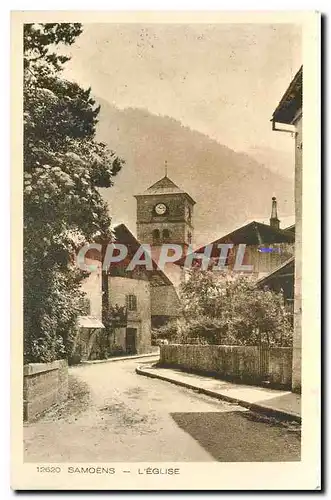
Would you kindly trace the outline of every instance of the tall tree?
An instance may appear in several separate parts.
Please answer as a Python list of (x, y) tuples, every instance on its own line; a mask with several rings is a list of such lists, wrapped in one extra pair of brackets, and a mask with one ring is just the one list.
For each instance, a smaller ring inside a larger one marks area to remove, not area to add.
[(91, 96), (91, 89), (83, 89), (76, 83), (65, 80), (61, 74), (63, 66), (70, 58), (60, 53), (61, 46), (73, 44), (82, 31), (81, 24), (69, 24), (49, 23), (45, 24), (25, 24), (24, 29), (24, 340), (24, 357), (26, 362), (37, 361), (48, 361), (65, 356), (69, 353), (77, 316), (80, 310), (80, 284), (85, 275), (77, 267), (73, 258), (78, 245), (96, 238), (111, 236), (110, 227), (111, 220), (106, 205), (97, 188), (113, 186), (113, 177), (121, 169), (123, 161), (103, 143), (97, 142), (95, 136), (99, 108)]

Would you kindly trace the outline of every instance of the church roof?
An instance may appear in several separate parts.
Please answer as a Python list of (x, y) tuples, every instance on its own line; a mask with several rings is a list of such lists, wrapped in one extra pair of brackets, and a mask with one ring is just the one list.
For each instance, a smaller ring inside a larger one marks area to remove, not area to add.
[[(120, 243), (125, 245), (128, 249), (128, 257), (131, 261), (131, 259), (137, 251), (141, 245), (140, 243), (126, 226), (125, 224), (119, 224), (114, 228), (115, 238), (115, 243)], [(146, 270), (146, 273), (151, 284), (151, 286), (174, 285), (170, 280), (165, 274), (158, 266), (155, 261), (151, 258), (152, 263), (153, 267), (153, 271)]]
[[(123, 261), (113, 262), (111, 266), (108, 270), (108, 274), (115, 270), (115, 268), (124, 269), (126, 273), (124, 276), (130, 278), (130, 272), (126, 271), (127, 266), (141, 245), (125, 224), (121, 223), (113, 228), (114, 237), (110, 239), (97, 238), (95, 242), (102, 245), (101, 253), (94, 248), (89, 249), (86, 253), (85, 257), (89, 259), (94, 259), (102, 262), (107, 250), (108, 243), (118, 243), (126, 246), (128, 251), (126, 256)], [(172, 281), (165, 274), (158, 266), (156, 262), (151, 258), (153, 270), (143, 269), (143, 273), (147, 276), (151, 286), (173, 285)], [(138, 265), (138, 273), (141, 268)]]
[(158, 193), (166, 193), (164, 192), (171, 193), (184, 193), (184, 191), (177, 186), (169, 177), (165, 176), (164, 177), (149, 187), (146, 191), (153, 194)]
[(194, 204), (195, 202), (191, 196), (180, 188), (166, 175), (165, 176), (145, 190), (145, 191), (137, 196), (156, 195), (163, 194), (161, 195), (170, 194), (183, 194), (189, 197)]

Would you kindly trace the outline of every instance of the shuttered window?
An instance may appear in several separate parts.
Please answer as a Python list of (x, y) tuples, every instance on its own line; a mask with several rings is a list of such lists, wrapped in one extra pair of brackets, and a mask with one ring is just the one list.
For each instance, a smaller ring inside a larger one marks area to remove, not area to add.
[(136, 295), (130, 294), (126, 296), (126, 305), (128, 310), (131, 311), (136, 311), (137, 309), (137, 299)]

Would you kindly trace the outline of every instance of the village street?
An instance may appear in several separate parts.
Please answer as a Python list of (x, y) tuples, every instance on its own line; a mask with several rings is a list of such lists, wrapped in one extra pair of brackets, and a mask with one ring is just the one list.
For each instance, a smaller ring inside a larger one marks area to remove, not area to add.
[(135, 368), (145, 363), (151, 363), (151, 358), (99, 363), (70, 368), (70, 399), (64, 406), (50, 412), (38, 421), (24, 425), (24, 438), (25, 461), (42, 463), (53, 462), (104, 462), (111, 463), (120, 461), (163, 462), (192, 461), (291, 461), (300, 459), (300, 438), (298, 429), (271, 420), (253, 413), (244, 408), (208, 397), (163, 381), (144, 377), (135, 373)]

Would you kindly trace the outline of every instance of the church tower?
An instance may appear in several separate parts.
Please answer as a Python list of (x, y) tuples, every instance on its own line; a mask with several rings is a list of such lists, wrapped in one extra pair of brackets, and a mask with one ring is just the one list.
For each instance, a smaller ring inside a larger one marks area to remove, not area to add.
[(137, 238), (140, 243), (151, 245), (153, 258), (157, 261), (162, 244), (164, 243), (181, 245), (183, 253), (187, 251), (188, 246), (192, 244), (193, 236), (193, 208), (195, 202), (190, 195), (181, 189), (168, 177), (166, 172), (165, 176), (154, 184), (141, 194), (136, 195), (137, 205)]

